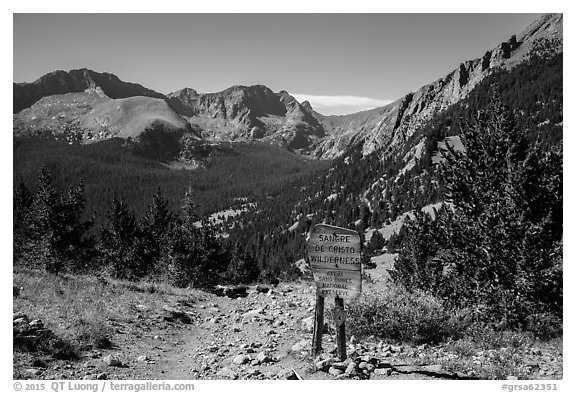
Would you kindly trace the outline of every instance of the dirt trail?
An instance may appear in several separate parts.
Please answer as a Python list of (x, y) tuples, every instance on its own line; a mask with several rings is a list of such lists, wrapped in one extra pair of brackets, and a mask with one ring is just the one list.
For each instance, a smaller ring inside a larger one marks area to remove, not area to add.
[[(318, 360), (310, 356), (315, 298), (315, 285), (311, 282), (282, 283), (266, 292), (251, 286), (246, 297), (231, 298), (202, 293), (168, 296), (162, 305), (137, 304), (128, 312), (135, 313), (124, 321), (109, 321), (113, 332), (111, 349), (84, 351), (80, 360), (68, 361), (49, 359), (39, 362), (37, 353), (14, 351), (14, 379), (160, 379), (164, 380), (229, 379), (297, 379), (296, 374), (303, 379), (460, 379), (474, 378), (474, 374), (456, 374), (448, 371), (444, 365), (462, 356), (442, 347), (396, 345), (370, 337), (359, 341), (348, 335), (347, 350), (349, 358), (343, 363), (335, 360), (335, 335), (332, 327), (324, 334), (323, 343), (324, 352)], [(537, 366), (531, 378), (562, 378), (562, 354), (555, 349), (540, 348), (523, 357), (535, 359), (527, 367)], [(392, 257), (382, 257), (376, 269), (369, 271), (372, 279), (364, 285), (367, 292), (383, 285)], [(467, 360), (490, 363), (490, 351)], [(327, 300), (325, 321), (332, 326), (331, 309), (333, 302)]]
[[(116, 369), (110, 378), (159, 379), (273, 379), (293, 376), (292, 369), (303, 379), (330, 379), (338, 377), (326, 372), (318, 371), (310, 354), (310, 346), (312, 338), (310, 318), (313, 314), (314, 296), (314, 287), (308, 284), (282, 284), (267, 294), (257, 292), (253, 287), (247, 297), (234, 299), (209, 295), (202, 301), (191, 306), (194, 323), (187, 325), (177, 322), (161, 328), (151, 329), (138, 343), (130, 342), (128, 334), (125, 342), (119, 342), (118, 358), (122, 361), (126, 360), (128, 367)], [(324, 357), (330, 357), (330, 351), (335, 356), (335, 336), (330, 330), (323, 338)], [(393, 372), (389, 375), (381, 374), (380, 378), (410, 378), (427, 379), (430, 375)], [(148, 361), (129, 361), (146, 355)], [(373, 379), (380, 376), (372, 375)]]

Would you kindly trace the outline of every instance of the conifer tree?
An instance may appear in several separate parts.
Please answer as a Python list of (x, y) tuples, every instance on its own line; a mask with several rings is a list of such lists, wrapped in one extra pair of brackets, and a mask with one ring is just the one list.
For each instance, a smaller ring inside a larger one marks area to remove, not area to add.
[(13, 203), (13, 233), (14, 239), (13, 244), (15, 261), (21, 258), (29, 241), (30, 241), (31, 210), (34, 200), (34, 196), (21, 178), (14, 192)]
[(167, 257), (168, 275), (174, 284), (180, 286), (191, 286), (203, 288), (210, 288), (220, 281), (228, 263), (228, 258), (214, 232), (212, 226), (207, 219), (200, 221), (197, 212), (197, 206), (191, 191), (187, 191), (182, 205), (183, 215), (181, 222), (173, 228), (170, 234), (170, 239), (168, 243)]
[(140, 228), (141, 230), (141, 236), (139, 244), (142, 254), (143, 262), (143, 275), (151, 274), (155, 270), (162, 269), (161, 262), (163, 253), (166, 249), (169, 233), (174, 223), (174, 218), (172, 213), (168, 207), (168, 202), (162, 195), (160, 188), (158, 188), (157, 193), (154, 195), (146, 213), (141, 222)]
[(560, 318), (562, 307), (562, 180), (562, 154), (558, 149), (544, 150), (540, 142), (530, 145), (525, 132), (520, 129), (513, 114), (495, 96), (488, 110), (479, 113), (474, 123), (463, 125), (460, 137), (466, 150), (458, 151), (448, 145), (440, 171), (446, 192), (446, 201), (451, 203), (451, 207), (445, 206), (435, 213), (435, 220), (428, 214), (417, 211), (415, 217), (407, 222), (399, 257), (391, 274), (393, 279), (409, 288), (426, 290), (459, 307), (473, 307), (503, 326), (529, 326), (534, 315), (550, 313)]
[(93, 247), (92, 239), (86, 234), (93, 223), (92, 219), (84, 220), (83, 216), (85, 207), (84, 190), (83, 182), (69, 190), (66, 196), (62, 196), (53, 186), (50, 174), (42, 167), (39, 175), (36, 193), (32, 204), (29, 222), (31, 247), (28, 252), (32, 258), (42, 261), (47, 271), (57, 274), (65, 268), (74, 269), (84, 267), (87, 263), (90, 256), (89, 250)]
[(111, 275), (116, 278), (125, 278), (132, 279), (142, 275), (141, 268), (142, 262), (136, 246), (139, 234), (139, 230), (134, 215), (130, 212), (126, 202), (121, 198), (114, 194), (112, 202), (112, 206), (106, 214), (106, 225), (101, 228), (100, 235), (99, 250), (105, 265), (109, 270)]

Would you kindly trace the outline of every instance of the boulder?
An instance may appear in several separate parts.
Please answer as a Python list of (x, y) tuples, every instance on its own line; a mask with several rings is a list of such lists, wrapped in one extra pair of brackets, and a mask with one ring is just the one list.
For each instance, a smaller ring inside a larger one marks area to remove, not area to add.
[(256, 355), (256, 360), (260, 363), (266, 363), (271, 361), (272, 360), (265, 352), (261, 352)]
[(257, 288), (255, 288), (258, 293), (267, 293), (271, 291), (271, 287), (266, 285), (262, 285), (260, 284), (255, 287)]
[(138, 363), (139, 362), (148, 363), (152, 363), (154, 362), (151, 358), (146, 355), (142, 355), (137, 358)]
[(302, 319), (300, 324), (301, 328), (304, 332), (313, 332), (314, 324), (314, 316), (312, 316)]
[(300, 352), (305, 351), (309, 349), (311, 344), (309, 341), (309, 340), (304, 339), (300, 341), (292, 346), (291, 350), (293, 351), (291, 352)]
[(358, 368), (363, 369), (367, 369), (367, 368), (369, 364), (368, 362), (364, 361), (359, 363)]
[(347, 369), (348, 365), (353, 361), (349, 358), (345, 360), (340, 362), (334, 362), (332, 365), (332, 367), (337, 368), (343, 371)]
[(216, 285), (213, 289), (214, 293), (219, 296), (226, 296), (230, 298), (246, 297), (248, 294), (247, 292), (248, 288), (246, 285), (226, 286), (220, 285)]
[(13, 319), (14, 321), (20, 319), (22, 319), (26, 321), (27, 324), (30, 320), (29, 317), (25, 314), (21, 312), (17, 312), (13, 314)]
[(277, 373), (275, 378), (281, 380), (297, 380), (299, 379), (294, 370), (288, 369), (284, 369)]
[(333, 358), (326, 358), (328, 359), (321, 360), (315, 363), (316, 368), (319, 370), (324, 371), (326, 372), (335, 361), (335, 359)]
[(238, 379), (238, 375), (233, 371), (227, 367), (224, 367), (216, 373), (216, 376), (223, 379), (235, 380)]
[(192, 323), (192, 319), (190, 318), (189, 314), (181, 310), (168, 306), (164, 306), (164, 310), (165, 314), (164, 316), (164, 320), (168, 322), (172, 322), (179, 321), (185, 324), (189, 324)]
[(235, 364), (242, 365), (247, 363), (251, 360), (249, 356), (241, 354), (242, 355), (236, 355), (238, 356), (234, 357), (233, 362)]
[(32, 362), (31, 365), (32, 367), (39, 368), (47, 368), (48, 366), (47, 362), (44, 360), (39, 358), (35, 358)]
[(35, 320), (33, 320), (30, 322), (29, 323), (30, 328), (35, 329), (40, 329), (44, 327), (44, 323), (41, 320), (37, 319)]
[(337, 376), (344, 373), (344, 371), (340, 369), (333, 366), (329, 368), (328, 373), (334, 376)]
[(42, 371), (37, 369), (32, 369), (26, 369), (26, 373), (27, 373), (32, 376), (37, 376), (41, 375)]
[(357, 363), (353, 362), (350, 362), (346, 368), (345, 373), (352, 376), (355, 375), (356, 375), (358, 366)]
[(102, 361), (108, 366), (117, 367), (122, 367), (123, 364), (122, 363), (119, 359), (112, 355), (108, 355), (103, 358), (102, 357)]
[(392, 369), (390, 368), (377, 368), (379, 369), (375, 369), (373, 374), (377, 376), (382, 376), (386, 377), (391, 375), (392, 371)]

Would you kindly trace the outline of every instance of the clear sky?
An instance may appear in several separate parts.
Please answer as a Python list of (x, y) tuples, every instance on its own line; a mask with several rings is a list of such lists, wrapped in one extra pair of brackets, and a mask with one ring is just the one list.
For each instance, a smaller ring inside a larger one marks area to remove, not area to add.
[(84, 68), (113, 73), (125, 81), (135, 82), (162, 93), (168, 93), (184, 87), (191, 87), (200, 92), (215, 92), (237, 84), (263, 84), (275, 91), (285, 90), (302, 100), (307, 98), (320, 113), (341, 114), (381, 106), (447, 74), (465, 60), (480, 57), (488, 50), (522, 30), (532, 21), (538, 18), (540, 14), (14, 14), (13, 21), (13, 82), (30, 82), (51, 71)]

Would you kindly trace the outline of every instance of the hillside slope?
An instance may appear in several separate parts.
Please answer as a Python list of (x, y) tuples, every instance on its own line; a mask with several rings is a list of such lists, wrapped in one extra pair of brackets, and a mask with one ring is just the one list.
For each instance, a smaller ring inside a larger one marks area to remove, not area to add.
[(186, 129), (188, 125), (186, 121), (180, 117), (167, 105), (166, 101), (159, 98), (152, 98), (140, 96), (106, 101), (99, 104), (81, 120), (84, 127), (95, 130), (101, 129), (101, 132), (109, 132), (111, 135), (124, 138), (138, 136), (141, 132), (155, 123), (159, 123), (171, 129), (182, 130)]
[(191, 131), (190, 125), (173, 110), (163, 99), (144, 96), (138, 96), (114, 99), (107, 96), (100, 87), (91, 87), (79, 92), (51, 95), (41, 98), (31, 106), (14, 115), (13, 128), (15, 136), (43, 135), (47, 133), (67, 141), (95, 142), (115, 137), (137, 137), (148, 128), (157, 125), (161, 125), (170, 130)]

